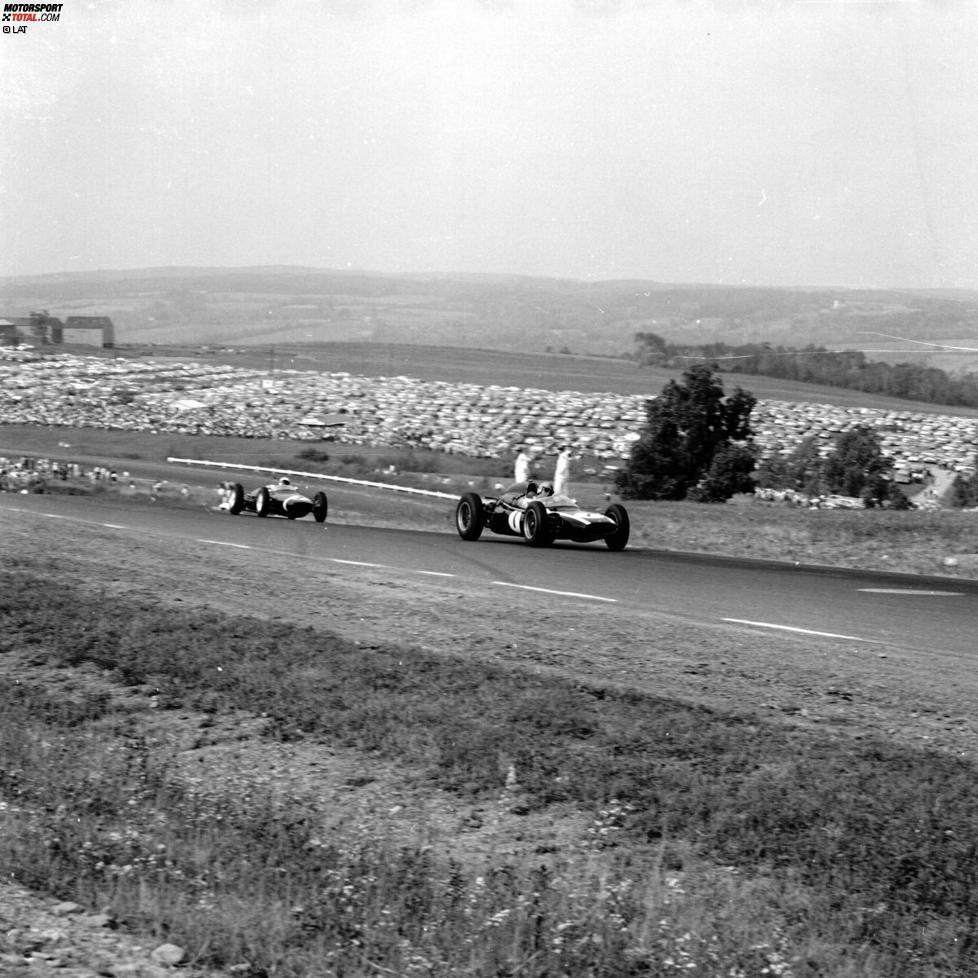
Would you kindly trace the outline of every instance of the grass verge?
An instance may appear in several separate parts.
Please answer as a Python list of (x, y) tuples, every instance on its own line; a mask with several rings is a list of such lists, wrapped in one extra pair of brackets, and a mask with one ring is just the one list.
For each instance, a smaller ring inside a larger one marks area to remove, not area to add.
[(441, 858), (423, 844), (407, 846), (364, 834), (325, 835), (311, 799), (259, 791), (224, 791), (181, 782), (169, 758), (134, 732), (103, 694), (67, 700), (17, 681), (0, 687), (0, 795), (7, 804), (0, 844), (2, 868), (21, 882), (97, 906), (109, 904), (125, 922), (187, 945), (196, 961), (254, 976), (342, 974), (621, 975), (943, 976), (975, 974), (978, 957), (974, 939), (978, 892), (978, 791), (973, 764), (935, 753), (831, 737), (638, 693), (390, 645), (365, 648), (324, 632), (278, 622), (114, 600), (61, 575), (55, 562), (13, 557), (1, 571), (0, 652), (27, 649), (39, 661), (68, 666), (91, 664), (123, 684), (151, 689), (159, 707), (266, 714), (267, 737), (341, 745), (417, 769), (432, 787), (517, 813), (571, 807), (587, 814), (591, 826), (577, 847), (526, 861), (498, 855), (478, 866)]

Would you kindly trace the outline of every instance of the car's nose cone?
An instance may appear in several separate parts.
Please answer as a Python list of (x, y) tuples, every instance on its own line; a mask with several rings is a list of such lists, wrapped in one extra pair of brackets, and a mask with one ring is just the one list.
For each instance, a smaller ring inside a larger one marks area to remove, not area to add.
[(302, 495), (296, 494), (285, 499), (282, 504), (284, 509), (289, 515), (302, 516), (308, 514), (312, 509), (312, 502)]

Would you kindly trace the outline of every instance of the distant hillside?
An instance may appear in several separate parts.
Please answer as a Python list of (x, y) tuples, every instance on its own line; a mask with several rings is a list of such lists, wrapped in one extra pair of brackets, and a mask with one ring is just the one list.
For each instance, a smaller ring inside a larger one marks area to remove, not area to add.
[[(618, 356), (632, 353), (636, 331), (655, 332), (671, 342), (769, 342), (793, 347), (813, 343), (836, 349), (880, 350), (879, 360), (922, 362), (951, 371), (978, 369), (978, 293), (958, 290), (874, 291), (837, 288), (804, 289), (679, 285), (640, 281), (589, 282), (496, 275), (400, 275), (285, 267), (251, 268), (171, 268), (62, 274), (0, 279), (0, 316), (15, 317), (41, 308), (62, 319), (69, 315), (109, 315), (114, 320), (118, 343), (153, 343), (245, 345), (345, 341), (440, 345), (534, 352), (564, 352)], [(942, 352), (923, 343), (977, 348), (969, 352)]]

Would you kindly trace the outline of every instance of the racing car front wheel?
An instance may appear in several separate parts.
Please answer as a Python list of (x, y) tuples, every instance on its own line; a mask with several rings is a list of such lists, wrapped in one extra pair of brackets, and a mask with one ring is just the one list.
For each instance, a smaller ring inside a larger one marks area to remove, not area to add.
[(326, 494), (321, 491), (315, 493), (313, 500), (313, 507), (312, 512), (315, 522), (322, 523), (326, 520), (328, 511), (328, 503)]
[(616, 551), (622, 551), (627, 545), (630, 532), (630, 523), (627, 510), (619, 504), (613, 504), (605, 510), (605, 515), (613, 520), (616, 525), (615, 530), (604, 539), (609, 550)]
[(531, 546), (542, 547), (548, 546), (553, 542), (554, 536), (549, 523), (547, 511), (543, 503), (538, 501), (533, 501), (527, 507), (523, 522), (523, 536)]
[(244, 490), (242, 484), (236, 483), (230, 489), (231, 494), (228, 506), (228, 512), (232, 515), (238, 515), (244, 507)]
[(255, 499), (255, 511), (258, 517), (268, 517), (270, 506), (270, 496), (267, 487), (262, 487), (258, 489)]
[(483, 530), (485, 522), (485, 514), (481, 496), (473, 492), (466, 492), (461, 496), (456, 509), (456, 525), (459, 536), (464, 540), (471, 541), (478, 540)]

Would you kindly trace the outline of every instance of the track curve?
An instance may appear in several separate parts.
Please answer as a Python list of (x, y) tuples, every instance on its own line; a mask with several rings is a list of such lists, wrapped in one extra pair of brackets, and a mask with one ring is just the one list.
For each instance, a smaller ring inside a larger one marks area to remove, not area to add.
[(486, 535), (478, 542), (463, 542), (454, 533), (391, 529), (346, 523), (263, 519), (248, 515), (232, 517), (214, 510), (162, 508), (131, 500), (56, 496), (0, 495), (0, 527), (5, 520), (53, 519), (99, 525), (114, 531), (195, 541), (200, 547), (247, 549), (255, 553), (256, 562), (270, 554), (308, 565), (307, 574), (320, 562), (379, 571), (392, 577), (426, 575), (482, 589), (486, 601), (505, 606), (507, 588), (531, 592), (554, 609), (562, 602), (614, 606), (621, 610), (661, 613), (718, 626), (850, 641), (884, 654), (887, 648), (975, 657), (973, 626), (978, 617), (978, 582), (858, 571), (635, 549), (613, 554), (601, 545), (558, 544), (546, 549), (529, 548), (519, 540)]

